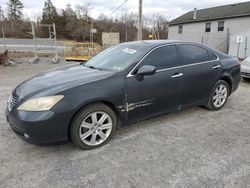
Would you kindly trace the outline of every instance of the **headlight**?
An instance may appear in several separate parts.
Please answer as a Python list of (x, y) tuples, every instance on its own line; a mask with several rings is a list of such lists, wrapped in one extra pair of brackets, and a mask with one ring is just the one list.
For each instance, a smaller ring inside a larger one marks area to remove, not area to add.
[(58, 102), (65, 96), (61, 95), (57, 95), (55, 96), (51, 96), (35, 98), (28, 100), (21, 105), (17, 108), (18, 110), (27, 111), (45, 111), (49, 110)]
[(241, 62), (242, 65), (249, 66), (250, 64), (250, 62), (246, 60), (245, 60)]

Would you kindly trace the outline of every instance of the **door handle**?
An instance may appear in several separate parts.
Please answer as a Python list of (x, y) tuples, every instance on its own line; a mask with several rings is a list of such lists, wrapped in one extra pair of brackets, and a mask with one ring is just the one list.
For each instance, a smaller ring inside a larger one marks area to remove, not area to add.
[(174, 74), (174, 75), (170, 77), (174, 78), (178, 78), (183, 76), (183, 73), (177, 73), (179, 74)]
[(216, 65), (211, 68), (216, 69), (217, 69), (221, 67), (221, 65)]

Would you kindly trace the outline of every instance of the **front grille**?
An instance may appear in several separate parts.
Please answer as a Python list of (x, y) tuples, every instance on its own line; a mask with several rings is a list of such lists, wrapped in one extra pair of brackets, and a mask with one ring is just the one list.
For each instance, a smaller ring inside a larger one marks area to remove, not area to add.
[(250, 77), (250, 73), (241, 72), (242, 77), (243, 76)]
[(18, 98), (13, 96), (12, 94), (9, 98), (7, 105), (9, 111), (10, 111), (16, 106), (19, 101), (19, 99)]

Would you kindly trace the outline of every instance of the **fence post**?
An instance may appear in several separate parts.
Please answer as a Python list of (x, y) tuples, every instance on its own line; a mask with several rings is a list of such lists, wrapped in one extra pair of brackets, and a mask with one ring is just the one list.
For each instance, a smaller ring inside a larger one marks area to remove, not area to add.
[(226, 51), (227, 49), (227, 55), (229, 53), (230, 41), (230, 40), (229, 27), (228, 29), (227, 27), (227, 47)]
[(39, 59), (37, 55), (37, 49), (36, 38), (34, 24), (35, 23), (31, 22), (31, 28), (32, 30), (30, 34), (33, 36), (34, 50), (34, 57), (30, 59), (30, 63), (34, 63), (38, 62)]
[(240, 46), (240, 42), (238, 42), (237, 51), (237, 58), (239, 58), (239, 54)]
[(246, 58), (247, 47), (248, 43), (248, 37), (246, 37), (245, 42), (245, 47), (244, 58)]
[(52, 64), (53, 63), (55, 64), (59, 62), (58, 50), (57, 45), (57, 39), (56, 26), (54, 22), (53, 25), (53, 32), (54, 38), (55, 52), (55, 56), (52, 60)]

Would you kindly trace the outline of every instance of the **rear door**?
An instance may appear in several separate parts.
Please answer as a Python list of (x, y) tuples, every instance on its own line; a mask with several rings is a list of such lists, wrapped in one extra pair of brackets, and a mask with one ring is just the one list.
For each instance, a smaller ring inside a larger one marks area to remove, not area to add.
[(178, 44), (178, 48), (181, 53), (181, 60), (183, 75), (184, 73), (183, 80), (183, 106), (187, 106), (193, 104), (203, 104), (208, 98), (213, 87), (215, 83), (219, 78), (222, 72), (222, 66), (217, 56), (208, 50), (199, 45), (189, 44)]
[(141, 63), (136, 67), (135, 72), (141, 67), (145, 65), (150, 65), (155, 66), (157, 70), (155, 74), (148, 76), (144, 76), (144, 80), (138, 80), (135, 73), (127, 78), (127, 102), (129, 107), (128, 114), (128, 118), (130, 121), (143, 119), (149, 117), (162, 113), (169, 111), (177, 110), (181, 104), (181, 81), (182, 77), (178, 76), (179, 72), (179, 68), (173, 68), (180, 66), (180, 60), (177, 51), (176, 45), (170, 45), (166, 46), (160, 47), (154, 50), (143, 59)]

